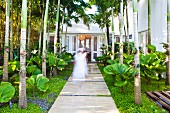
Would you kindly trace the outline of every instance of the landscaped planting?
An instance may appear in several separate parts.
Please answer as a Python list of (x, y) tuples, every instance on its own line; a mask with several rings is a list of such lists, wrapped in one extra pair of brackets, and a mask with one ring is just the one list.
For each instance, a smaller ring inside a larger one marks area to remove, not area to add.
[(60, 93), (60, 92), (67, 81), (72, 72), (72, 68), (73, 66), (72, 64), (68, 64), (70, 65), (66, 66), (67, 69), (63, 71), (60, 71), (58, 76), (54, 76), (50, 81), (49, 79), (48, 86), (49, 86), (46, 92), (42, 92), (38, 91), (34, 92), (35, 93), (33, 96), (32, 92), (32, 88), (30, 87), (29, 86), (27, 90), (27, 94), (28, 108), (26, 109), (19, 109), (17, 103), (12, 103), (12, 107), (10, 108), (9, 104), (6, 105), (0, 108), (0, 112), (3, 113), (7, 113), (11, 112), (16, 113), (37, 113), (48, 112), (48, 111), (51, 107), (54, 102)]
[(111, 75), (107, 75), (103, 70), (104, 67), (101, 65), (99, 65), (99, 67), (111, 93), (111, 95), (114, 100), (116, 104), (118, 109), (119, 109), (120, 113), (164, 113), (168, 112), (164, 110), (157, 106), (153, 101), (149, 100), (145, 93), (149, 91), (159, 91), (170, 90), (170, 86), (165, 85), (165, 79), (157, 80), (152, 80), (150, 83), (150, 85), (147, 84), (143, 78), (141, 82), (142, 94), (142, 104), (140, 105), (136, 105), (134, 102), (134, 88), (133, 83), (134, 83), (133, 81), (131, 85), (127, 85), (124, 89), (123, 91), (118, 87), (117, 87), (114, 85), (115, 81)]

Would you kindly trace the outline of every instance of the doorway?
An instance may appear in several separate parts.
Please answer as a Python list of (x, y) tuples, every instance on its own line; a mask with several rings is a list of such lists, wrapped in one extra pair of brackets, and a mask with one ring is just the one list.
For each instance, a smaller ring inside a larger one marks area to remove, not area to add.
[(84, 49), (88, 52), (87, 57), (87, 61), (90, 62), (91, 60), (91, 48), (92, 40), (92, 36), (87, 34), (83, 34), (82, 36), (82, 34), (78, 36), (79, 38), (78, 37), (79, 41), (79, 48), (86, 48)]

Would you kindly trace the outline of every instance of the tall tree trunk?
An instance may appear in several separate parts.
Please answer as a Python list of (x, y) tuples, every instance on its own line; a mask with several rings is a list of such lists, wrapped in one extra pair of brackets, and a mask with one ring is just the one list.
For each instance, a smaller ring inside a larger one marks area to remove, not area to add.
[(167, 8), (167, 14), (168, 12), (167, 21), (167, 36), (168, 50), (167, 48), (168, 52), (168, 56), (167, 67), (168, 72), (167, 70), (166, 84), (170, 85), (170, 1), (168, 0), (167, 1), (167, 5), (168, 3)]
[(133, 0), (133, 18), (134, 34), (134, 42), (136, 50), (136, 52), (134, 56), (135, 65), (135, 69), (139, 70), (138, 71), (138, 72), (134, 77), (134, 90), (135, 102), (136, 104), (140, 104), (142, 103), (141, 96), (141, 89), (140, 74), (140, 68), (139, 64), (140, 66), (139, 53), (139, 44), (138, 33), (137, 20), (138, 22), (137, 18), (137, 14), (138, 10), (137, 5), (137, 0)]
[[(20, 47), (19, 49), (20, 41), (20, 35), (19, 31), (20, 33), (19, 29), (20, 27), (19, 26), (19, 22), (17, 24), (17, 34), (16, 32), (17, 38), (17, 42), (18, 42), (16, 46), (17, 48), (17, 56), (21, 55), (19, 54), (20, 52), (19, 53), (20, 49), (19, 51)], [(17, 19), (19, 20), (19, 12), (17, 8)]]
[(5, 37), (4, 52), (4, 64), (3, 68), (4, 66), (3, 73), (3, 81), (8, 81), (8, 59), (9, 53), (8, 55), (9, 51), (9, 24), (10, 10), (10, 0), (6, 0), (6, 20), (5, 33)]
[(46, 6), (44, 20), (44, 30), (43, 37), (44, 37), (43, 41), (43, 45), (42, 58), (43, 59), (42, 66), (42, 70), (43, 76), (47, 77), (46, 76), (46, 45), (47, 35), (46, 31), (47, 33), (46, 27), (47, 29), (48, 15), (48, 10), (49, 0), (46, 1)]
[(109, 44), (109, 25), (110, 24), (106, 23), (106, 28), (107, 40), (108, 46)]
[(126, 17), (127, 29), (127, 38), (128, 48), (127, 46), (128, 50), (128, 55), (130, 55), (130, 48), (129, 35), (129, 27), (128, 14), (128, 4), (129, 2), (127, 0), (126, 13)]
[(28, 33), (27, 42), (28, 40), (27, 45), (27, 51), (28, 49), (27, 53), (27, 57), (29, 60), (30, 56), (30, 41), (31, 27), (31, 17), (32, 7), (32, 3), (31, 2), (33, 1), (31, 1), (29, 2), (30, 6), (29, 16), (28, 27)]
[(42, 23), (43, 15), (41, 20), (40, 18), (40, 28), (39, 41), (39, 47), (38, 54), (41, 55), (41, 48), (42, 36)]
[(150, 23), (151, 25), (150, 19), (151, 13), (151, 9), (149, 8), (151, 8), (150, 4), (150, 0), (148, 0), (148, 44), (151, 44), (151, 37), (150, 26), (151, 26)]
[(23, 0), (22, 2), (22, 6), (21, 19), (22, 17), (21, 22), (21, 33), (20, 48), (20, 68), (21, 66), (20, 71), (20, 77), (19, 92), (19, 102), (18, 104), (19, 108), (27, 108), (27, 104), (26, 89), (26, 36), (27, 20), (27, 0)]
[[(61, 37), (63, 35), (63, 31), (64, 19), (65, 12), (65, 8), (63, 8), (62, 20), (61, 27), (62, 25), (61, 29), (62, 27), (61, 32)], [(60, 50), (60, 54), (62, 51), (62, 40), (63, 36), (61, 39)]]
[(120, 44), (119, 57), (119, 63), (123, 64), (123, 27), (124, 29), (123, 24), (124, 26), (123, 17), (123, 0), (122, 0), (120, 4)]
[(58, 0), (58, 5), (56, 19), (56, 27), (54, 41), (54, 56), (57, 52), (57, 50), (56, 43), (57, 45), (57, 40), (58, 34), (57, 36), (58, 31), (59, 27), (58, 29), (59, 20), (59, 16), (60, 4), (60, 0)]
[(11, 0), (11, 15), (10, 28), (10, 61), (13, 61), (13, 0)]
[(115, 46), (114, 48), (115, 44), (114, 31), (114, 9), (112, 7), (112, 17), (111, 15), (112, 19), (112, 22), (111, 20), (112, 24), (112, 48), (111, 53), (112, 51), (111, 59), (114, 60), (114, 50)]
[(49, 51), (49, 47), (51, 46), (49, 46), (50, 42), (50, 34), (49, 36), (50, 30), (50, 23), (51, 19), (50, 18), (47, 24), (47, 51)]

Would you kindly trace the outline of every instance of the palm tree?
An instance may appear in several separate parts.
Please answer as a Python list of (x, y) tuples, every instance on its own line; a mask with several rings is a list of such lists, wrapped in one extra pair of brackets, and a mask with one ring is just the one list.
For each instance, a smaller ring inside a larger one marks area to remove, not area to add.
[(115, 41), (114, 34), (114, 8), (112, 8), (112, 54), (111, 59), (114, 60), (114, 47), (115, 49), (114, 45)]
[(8, 55), (9, 49), (9, 24), (10, 10), (10, 0), (6, 0), (6, 20), (5, 33), (5, 37), (4, 52), (4, 62), (3, 77), (3, 81), (8, 81), (8, 59), (9, 53)]
[(119, 57), (119, 63), (123, 64), (123, 32), (124, 24), (123, 19), (124, 21), (123, 16), (123, 0), (121, 0), (120, 5), (120, 27), (119, 25), (120, 29), (120, 44)]
[(139, 47), (138, 36), (138, 32), (137, 21), (138, 23), (137, 16), (138, 11), (137, 4), (137, 0), (133, 0), (133, 17), (134, 21), (133, 19), (134, 23), (133, 21), (134, 26), (133, 24), (134, 30), (134, 43), (136, 50), (136, 52), (134, 56), (135, 65), (135, 69), (139, 70), (138, 71), (138, 72), (134, 77), (134, 88), (135, 102), (136, 104), (140, 104), (142, 103), (141, 96), (141, 89), (140, 74), (140, 69), (139, 64), (140, 66), (139, 55)]
[(19, 92), (19, 102), (18, 104), (19, 108), (27, 108), (27, 104), (26, 89), (26, 36), (27, 20), (27, 0), (23, 0), (22, 2), (22, 6), (21, 17), (22, 18), (21, 21), (21, 33), (20, 48), (20, 77)]
[(29, 15), (28, 26), (28, 30), (27, 43), (27, 51), (28, 49), (27, 53), (27, 57), (29, 60), (30, 56), (30, 41), (31, 27), (31, 17), (32, 7), (33, 3), (32, 5), (32, 0), (30, 0), (29, 3)]
[(47, 35), (46, 31), (47, 33), (46, 27), (47, 29), (48, 15), (48, 8), (49, 0), (46, 1), (46, 6), (44, 20), (44, 30), (43, 37), (44, 37), (43, 41), (43, 45), (42, 58), (43, 59), (42, 66), (42, 72), (45, 77), (46, 75), (46, 45)]
[(60, 0), (58, 0), (57, 12), (56, 17), (56, 28), (54, 40), (54, 56), (57, 52), (57, 45), (56, 47), (57, 41), (57, 33), (59, 28), (58, 27), (59, 22), (59, 18), (60, 4)]
[(151, 12), (150, 0), (148, 0), (148, 44), (151, 44), (151, 33), (150, 31), (151, 23), (150, 21), (151, 19), (150, 20)]
[(168, 0), (167, 3), (168, 7), (167, 5), (167, 14), (168, 12), (167, 21), (167, 36), (168, 50), (167, 48), (168, 52), (168, 57), (167, 68), (168, 72), (167, 73), (167, 77), (166, 84), (170, 85), (170, 66), (169, 68), (170, 64), (170, 1)]
[(127, 30), (127, 36), (128, 48), (127, 46), (128, 50), (128, 55), (130, 55), (130, 49), (129, 36), (129, 27), (128, 14), (128, 6), (129, 0), (126, 0), (126, 18)]
[(11, 0), (11, 15), (10, 28), (10, 59), (12, 62), (13, 58), (13, 0)]

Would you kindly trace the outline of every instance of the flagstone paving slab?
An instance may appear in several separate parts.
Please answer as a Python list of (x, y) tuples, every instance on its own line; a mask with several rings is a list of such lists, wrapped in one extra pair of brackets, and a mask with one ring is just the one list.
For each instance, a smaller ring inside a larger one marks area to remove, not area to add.
[(118, 109), (117, 109), (115, 104), (114, 101), (110, 95), (110, 93), (106, 84), (101, 74), (99, 68), (98, 70), (97, 64), (93, 63), (92, 64), (88, 64), (88, 69), (89, 67), (88, 74), (85, 79), (81, 80), (76, 80), (71, 77), (68, 80), (64, 87), (60, 93), (60, 94), (49, 111), (49, 113), (119, 113)]
[(49, 113), (119, 113), (119, 111), (118, 111), (112, 98), (113, 97), (102, 97), (98, 96), (94, 97), (88, 96), (77, 96), (71, 97), (73, 96), (59, 96), (57, 100), (53, 106), (52, 105), (53, 109), (50, 110)]
[(110, 92), (107, 87), (105, 83), (106, 82), (80, 82), (80, 81), (75, 83), (73, 82), (67, 82), (62, 91), (60, 94), (61, 95), (108, 95), (106, 96), (110, 95)]

